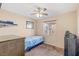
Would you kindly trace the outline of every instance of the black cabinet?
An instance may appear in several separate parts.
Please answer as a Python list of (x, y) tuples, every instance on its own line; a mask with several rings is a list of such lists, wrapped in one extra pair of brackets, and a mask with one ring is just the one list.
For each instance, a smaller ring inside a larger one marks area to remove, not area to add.
[(64, 55), (67, 56), (76, 56), (77, 54), (77, 39), (76, 35), (71, 33), (68, 31), (65, 33), (64, 42)]

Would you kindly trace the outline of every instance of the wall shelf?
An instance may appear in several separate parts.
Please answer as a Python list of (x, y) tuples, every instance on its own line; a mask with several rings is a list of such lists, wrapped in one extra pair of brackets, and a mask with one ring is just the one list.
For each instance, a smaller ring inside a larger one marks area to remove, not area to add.
[(16, 26), (17, 24), (12, 23), (14, 22), (8, 21), (0, 21), (0, 28), (5, 27), (12, 26)]

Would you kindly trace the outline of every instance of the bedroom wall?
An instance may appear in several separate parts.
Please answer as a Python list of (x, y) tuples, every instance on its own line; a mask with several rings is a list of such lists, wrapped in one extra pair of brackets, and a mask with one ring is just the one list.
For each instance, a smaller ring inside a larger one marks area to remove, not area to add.
[(59, 44), (61, 44), (61, 47), (64, 47), (64, 35), (66, 30), (68, 30), (72, 33), (77, 34), (77, 15), (76, 11), (72, 11), (74, 12), (70, 12), (57, 16), (57, 21), (58, 19), (57, 24), (57, 35), (56, 36), (58, 37), (55, 37), (59, 40)]
[(65, 13), (55, 17), (51, 17), (46, 19), (44, 19), (48, 21), (51, 20), (55, 20), (56, 19), (57, 20), (56, 23), (54, 31), (55, 32), (50, 35), (45, 35), (41, 34), (43, 33), (43, 27), (42, 29), (43, 23), (44, 20), (42, 20), (37, 21), (37, 35), (43, 35), (45, 39), (45, 43), (56, 46), (62, 48), (64, 48), (64, 35), (66, 30), (68, 30), (73, 33), (77, 34), (77, 16), (75, 11), (73, 12), (71, 12)]
[(77, 32), (79, 38), (79, 7), (77, 10)]
[(26, 20), (30, 20), (29, 19), (31, 20), (35, 23), (36, 23), (35, 20), (33, 20), (32, 19), (25, 16), (19, 15), (15, 13), (10, 12), (2, 9), (0, 9), (0, 20), (3, 19), (1, 20), (7, 19), (11, 20), (15, 20), (15, 21), (18, 25), (17, 26), (13, 26), (0, 28), (0, 35), (14, 35), (25, 36), (34, 35), (35, 33), (35, 29), (26, 29)]

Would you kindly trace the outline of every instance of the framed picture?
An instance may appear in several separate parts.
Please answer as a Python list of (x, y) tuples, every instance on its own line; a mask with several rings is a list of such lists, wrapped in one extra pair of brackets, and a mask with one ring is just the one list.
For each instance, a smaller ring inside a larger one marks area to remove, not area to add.
[(34, 27), (34, 22), (30, 21), (26, 21), (26, 29), (33, 29)]

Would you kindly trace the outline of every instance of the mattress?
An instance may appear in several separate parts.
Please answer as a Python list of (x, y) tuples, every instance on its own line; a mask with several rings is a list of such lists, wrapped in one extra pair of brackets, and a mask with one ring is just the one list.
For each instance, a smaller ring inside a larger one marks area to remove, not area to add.
[(25, 40), (25, 49), (30, 48), (44, 41), (42, 36), (28, 36), (30, 37), (26, 37)]

